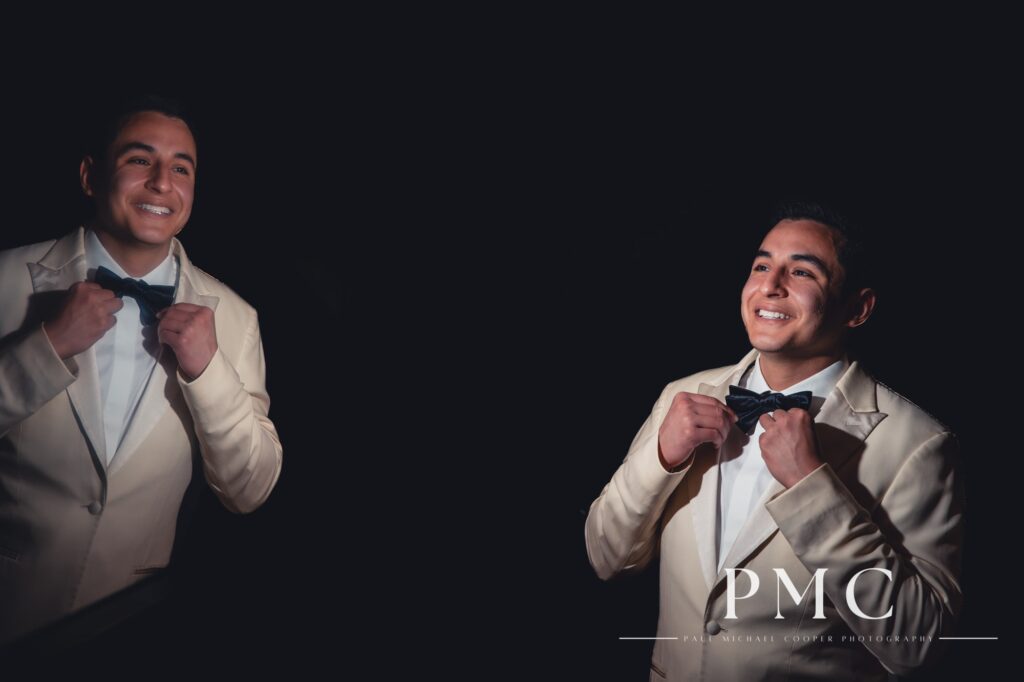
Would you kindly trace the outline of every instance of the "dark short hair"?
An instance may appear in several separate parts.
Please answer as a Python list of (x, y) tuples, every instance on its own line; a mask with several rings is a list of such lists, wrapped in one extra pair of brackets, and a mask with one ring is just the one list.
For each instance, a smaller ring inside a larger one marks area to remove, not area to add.
[(198, 139), (192, 116), (182, 101), (156, 94), (134, 94), (113, 102), (106, 108), (96, 112), (91, 133), (87, 138), (84, 153), (98, 163), (105, 163), (109, 148), (130, 118), (136, 114), (148, 111), (157, 112), (169, 117), (182, 120), (188, 127), (198, 147)]
[(877, 274), (872, 262), (872, 252), (869, 247), (868, 234), (862, 225), (854, 219), (848, 210), (842, 210), (833, 205), (814, 201), (798, 200), (800, 201), (784, 201), (777, 204), (774, 212), (772, 226), (784, 220), (809, 220), (831, 227), (838, 261), (842, 267), (844, 275), (840, 290), (840, 296), (845, 298), (863, 288), (878, 286), (875, 282)]

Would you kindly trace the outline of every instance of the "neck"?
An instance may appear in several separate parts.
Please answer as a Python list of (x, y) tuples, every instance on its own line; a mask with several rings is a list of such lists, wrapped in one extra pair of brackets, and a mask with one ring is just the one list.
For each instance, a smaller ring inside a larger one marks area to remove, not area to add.
[(120, 239), (105, 230), (93, 227), (99, 241), (114, 260), (129, 275), (136, 278), (141, 277), (151, 272), (165, 260), (169, 252), (169, 244), (161, 244), (153, 245), (140, 242)]
[(831, 353), (800, 358), (782, 357), (769, 353), (760, 353), (760, 369), (767, 385), (774, 391), (783, 391), (796, 384), (814, 375), (842, 358), (844, 353), (841, 348)]

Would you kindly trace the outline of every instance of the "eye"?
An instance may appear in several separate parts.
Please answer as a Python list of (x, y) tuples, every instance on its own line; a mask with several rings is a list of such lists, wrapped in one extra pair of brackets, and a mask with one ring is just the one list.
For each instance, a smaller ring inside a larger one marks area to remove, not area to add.
[(127, 163), (132, 164), (144, 165), (148, 165), (150, 163), (147, 159), (139, 157), (133, 157), (128, 160)]
[(799, 275), (802, 277), (809, 277), (813, 278), (813, 273), (802, 269), (795, 269), (793, 273)]
[(176, 166), (174, 169), (175, 172), (184, 175), (189, 175), (190, 173), (189, 169), (187, 167), (181, 166)]
[(763, 271), (759, 269), (761, 268), (767, 268), (767, 265), (763, 263), (758, 263), (760, 264), (755, 264), (753, 268), (754, 271)]

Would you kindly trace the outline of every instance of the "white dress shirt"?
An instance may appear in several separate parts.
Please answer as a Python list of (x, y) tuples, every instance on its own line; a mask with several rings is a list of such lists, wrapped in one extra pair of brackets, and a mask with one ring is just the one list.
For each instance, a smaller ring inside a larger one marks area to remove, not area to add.
[[(139, 306), (133, 297), (123, 296), (123, 308), (115, 313), (116, 324), (94, 344), (95, 354), (100, 384), (107, 462), (108, 466), (114, 457), (156, 362), (160, 345), (156, 337), (156, 326), (144, 327), (141, 322)], [(89, 281), (94, 281), (97, 267), (104, 266), (121, 277), (130, 277), (110, 255), (93, 231), (88, 229), (84, 238)], [(178, 265), (169, 248), (167, 257), (155, 268), (145, 275), (132, 279), (141, 279), (151, 285), (176, 285)]]
[[(764, 429), (758, 420), (750, 437), (743, 435), (738, 453), (735, 439), (729, 439), (719, 454), (719, 503), (717, 528), (718, 554), (718, 571), (723, 570), (725, 559), (746, 521), (756, 506), (764, 503), (763, 496), (774, 479), (767, 467), (761, 454), (759, 439)], [(816, 416), (850, 363), (846, 356), (808, 378), (790, 387), (776, 390), (768, 386), (760, 370), (760, 354), (757, 360), (745, 374), (739, 385), (757, 393), (771, 390), (788, 394), (808, 390), (812, 392), (810, 411), (812, 418)]]

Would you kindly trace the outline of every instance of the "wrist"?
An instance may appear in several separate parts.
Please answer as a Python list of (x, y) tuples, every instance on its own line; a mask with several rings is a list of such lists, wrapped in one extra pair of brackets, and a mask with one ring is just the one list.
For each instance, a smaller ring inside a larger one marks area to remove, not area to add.
[(678, 462), (674, 464), (670, 464), (665, 457), (661, 445), (660, 438), (658, 444), (658, 456), (660, 464), (665, 471), (669, 473), (675, 473), (682, 469), (689, 461), (694, 451), (692, 451)]
[(63, 361), (67, 359), (72, 354), (67, 352), (64, 346), (60, 343), (59, 338), (54, 335), (51, 329), (49, 329), (46, 322), (42, 322), (42, 329), (51, 347), (59, 358)]

